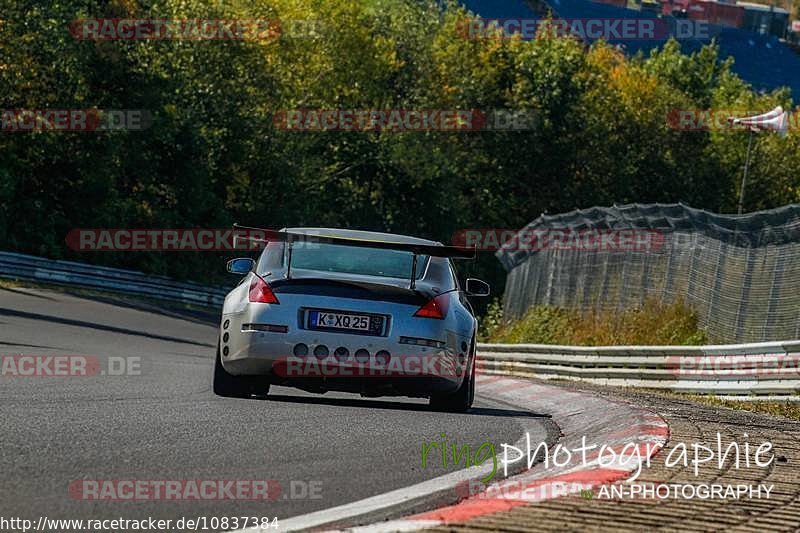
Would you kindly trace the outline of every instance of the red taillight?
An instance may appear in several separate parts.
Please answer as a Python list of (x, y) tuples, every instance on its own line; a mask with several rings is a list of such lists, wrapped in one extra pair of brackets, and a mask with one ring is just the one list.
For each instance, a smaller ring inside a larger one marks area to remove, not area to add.
[(279, 304), (279, 302), (269, 285), (260, 277), (255, 275), (250, 285), (249, 292), (249, 301), (251, 302), (275, 304)]
[(430, 300), (416, 311), (413, 316), (418, 317), (441, 319), (445, 318), (447, 314), (449, 306), (449, 294), (442, 294)]

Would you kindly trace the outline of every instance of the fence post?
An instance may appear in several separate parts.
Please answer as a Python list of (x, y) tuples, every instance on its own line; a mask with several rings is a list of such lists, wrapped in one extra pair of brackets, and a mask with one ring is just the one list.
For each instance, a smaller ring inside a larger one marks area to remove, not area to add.
[(583, 285), (583, 311), (590, 307), (594, 307), (592, 296), (593, 282), (595, 277), (594, 274), (597, 269), (597, 265), (598, 251), (595, 249), (588, 252), (590, 254), (589, 263), (589, 268), (584, 270), (582, 278), (584, 282)]
[(692, 248), (690, 264), (689, 263), (688, 281), (685, 293), (685, 302), (688, 304), (695, 295), (695, 289), (697, 273), (696, 270), (696, 265), (699, 246), (697, 244), (697, 240), (693, 238), (694, 242)]
[(547, 287), (545, 297), (545, 305), (552, 305), (554, 285), (556, 281), (556, 271), (558, 267), (558, 263), (553, 250), (548, 250), (547, 254), (548, 264), (548, 272)]
[(777, 248), (778, 249), (773, 270), (769, 294), (767, 313), (762, 329), (762, 339), (766, 339), (773, 328), (774, 316), (777, 311), (777, 305), (781, 288), (786, 254), (786, 248), (783, 246)]
[(652, 252), (648, 251), (638, 252), (643, 254), (642, 263), (642, 279), (641, 283), (642, 289), (640, 292), (639, 305), (642, 306), (646, 300), (650, 289), (650, 255)]
[(707, 315), (709, 319), (716, 316), (718, 302), (721, 290), (721, 283), (725, 268), (725, 262), (727, 255), (728, 246), (725, 242), (720, 242), (716, 266), (714, 276), (714, 281), (710, 293)]
[(752, 249), (748, 247), (746, 254), (746, 263), (745, 272), (742, 281), (741, 293), (737, 310), (736, 319), (736, 324), (735, 337), (737, 341), (741, 341), (744, 337), (744, 326), (750, 289), (752, 281), (752, 275), (755, 262)]
[(661, 302), (663, 303), (667, 302), (673, 290), (674, 266), (676, 253), (675, 246), (675, 236), (677, 235), (673, 232), (670, 236), (670, 240), (666, 250), (667, 256), (667, 262), (664, 283), (662, 290)]
[(600, 299), (596, 302), (595, 309), (598, 309), (599, 306), (603, 306), (607, 301), (608, 293), (608, 282), (609, 284), (608, 270), (609, 254), (606, 252), (604, 252), (602, 258), (603, 263), (602, 268), (602, 279), (600, 293)]
[(631, 256), (630, 252), (626, 252), (623, 260), (618, 289), (616, 308), (618, 310), (622, 310), (625, 308), (627, 301), (627, 289), (628, 283), (629, 265)]

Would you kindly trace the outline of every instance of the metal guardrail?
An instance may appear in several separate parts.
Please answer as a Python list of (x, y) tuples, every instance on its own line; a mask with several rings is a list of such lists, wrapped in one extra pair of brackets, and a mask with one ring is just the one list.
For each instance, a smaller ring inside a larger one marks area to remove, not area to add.
[(71, 261), (52, 260), (24, 254), (0, 252), (0, 278), (43, 282), (80, 287), (101, 289), (158, 299), (205, 305), (221, 305), (228, 290), (220, 288), (210, 288), (202, 284), (189, 282), (179, 282), (167, 277), (148, 275), (137, 271), (97, 266)]
[[(589, 347), (525, 344), (478, 344), (481, 369), (484, 373), (582, 381), (613, 386), (650, 388), (734, 398), (800, 400), (800, 340), (794, 341), (712, 346), (635, 346)], [(167, 277), (147, 275), (137, 271), (95, 266), (77, 262), (52, 260), (23, 254), (0, 252), (0, 278), (38, 281), (73, 286), (102, 289), (152, 298), (206, 305), (221, 305), (227, 290), (190, 282), (178, 282)]]
[(765, 399), (800, 400), (800, 341), (788, 341), (730, 345), (698, 346), (638, 346), (584, 347), (528, 344), (478, 344), (478, 350), (481, 368), (484, 373), (580, 381), (613, 386), (664, 389), (676, 392), (714, 395), (737, 399)]

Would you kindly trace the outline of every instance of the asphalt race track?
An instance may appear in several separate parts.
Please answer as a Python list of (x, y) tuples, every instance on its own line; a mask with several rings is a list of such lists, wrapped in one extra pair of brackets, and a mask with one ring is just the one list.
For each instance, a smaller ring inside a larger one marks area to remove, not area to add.
[[(285, 388), (274, 388), (267, 400), (237, 400), (214, 397), (209, 386), (216, 340), (216, 316), (169, 309), (112, 297), (73, 294), (43, 289), (0, 288), (0, 355), (79, 355), (96, 357), (103, 371), (94, 376), (34, 377), (0, 375), (0, 440), (2, 444), (0, 496), (4, 514), (29, 518), (178, 518), (182, 516), (249, 516), (285, 518), (336, 506), (417, 483), (452, 471), (433, 461), (427, 469), (421, 469), (421, 444), (446, 437), (448, 443), (468, 444), (474, 451), (482, 442), (515, 443), (523, 433), (523, 425), (535, 427), (531, 439), (552, 441), (557, 430), (549, 418), (479, 399), (470, 414), (457, 415), (432, 412), (421, 399), (367, 399), (341, 394), (313, 395)], [(277, 501), (206, 500), (184, 501), (86, 501), (69, 494), (70, 483), (83, 480), (278, 480), (283, 491)], [(109, 358), (132, 369), (129, 375), (109, 375)], [(311, 499), (303, 492), (317, 486), (321, 497)]]

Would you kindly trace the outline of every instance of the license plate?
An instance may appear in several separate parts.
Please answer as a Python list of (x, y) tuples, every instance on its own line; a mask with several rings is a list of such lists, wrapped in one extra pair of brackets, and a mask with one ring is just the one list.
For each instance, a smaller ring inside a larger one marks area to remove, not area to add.
[(308, 324), (311, 329), (317, 329), (352, 332), (376, 335), (381, 335), (383, 328), (383, 317), (379, 315), (371, 315), (352, 313), (317, 310), (309, 310), (308, 319)]

